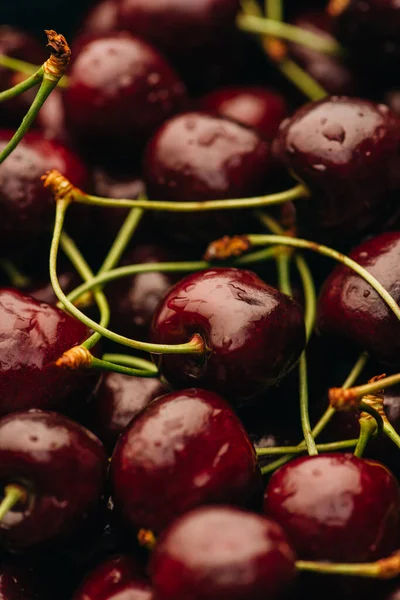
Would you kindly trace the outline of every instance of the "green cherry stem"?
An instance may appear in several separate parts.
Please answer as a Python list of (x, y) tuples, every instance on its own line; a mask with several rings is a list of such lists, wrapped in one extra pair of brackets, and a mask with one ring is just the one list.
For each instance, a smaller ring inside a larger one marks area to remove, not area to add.
[(384, 389), (391, 387), (400, 383), (400, 373), (399, 373), (386, 377), (384, 377), (369, 383), (349, 388), (350, 389), (336, 388), (331, 388), (329, 391), (329, 397), (330, 401), (336, 404), (340, 403), (347, 404), (354, 404), (365, 395), (369, 395)]
[(153, 364), (151, 369), (137, 369), (133, 367), (129, 367), (124, 365), (111, 362), (105, 360), (92, 357), (90, 368), (96, 368), (105, 371), (114, 372), (122, 374), (127, 375), (145, 378), (155, 378), (159, 376), (158, 371), (153, 369)]
[(268, 19), (272, 19), (283, 23), (284, 17), (283, 3), (282, 0), (265, 0), (265, 13)]
[[(284, 446), (282, 447), (264, 447), (255, 448), (256, 454), (259, 456), (269, 456), (291, 454), (297, 455), (306, 451), (306, 449), (298, 446)], [(355, 447), (357, 445), (359, 438), (353, 438), (355, 439), (318, 444), (316, 446), (317, 450), (323, 452), (333, 452)]]
[[(361, 374), (368, 360), (368, 354), (364, 352), (360, 355), (344, 383), (342, 387), (345, 389), (351, 387)], [(312, 433), (314, 440), (321, 433), (335, 413), (335, 410), (330, 405), (325, 412), (313, 428)], [(290, 460), (293, 455), (289, 453), (287, 455), (261, 468), (262, 474), (267, 474), (275, 470)], [(296, 447), (302, 451), (306, 450), (306, 444), (304, 440)]]
[(306, 46), (318, 52), (334, 56), (344, 56), (344, 51), (337, 41), (318, 34), (290, 24), (272, 19), (268, 19), (248, 14), (240, 13), (236, 20), (236, 25), (240, 30), (255, 34), (270, 36)]
[(116, 363), (122, 365), (140, 369), (150, 371), (152, 371), (156, 374), (158, 374), (158, 370), (155, 364), (145, 359), (139, 357), (121, 354), (107, 353), (102, 356), (102, 359), (110, 363)]
[(15, 484), (9, 484), (4, 487), (4, 495), (3, 499), (0, 504), (0, 523), (6, 515), (14, 506), (20, 502), (26, 502), (28, 495), (26, 489), (19, 485)]
[(171, 354), (189, 354), (204, 355), (205, 351), (204, 341), (200, 335), (194, 334), (191, 339), (187, 343), (176, 345), (168, 345), (154, 344), (137, 341), (118, 334), (100, 325), (88, 317), (76, 307), (67, 297), (60, 286), (57, 275), (57, 264), (60, 239), (67, 209), (69, 204), (69, 200), (64, 198), (57, 201), (56, 206), (56, 214), (50, 252), (49, 266), (51, 283), (58, 300), (64, 305), (67, 311), (88, 327), (103, 336), (117, 343), (146, 352), (158, 354), (168, 353)]
[(35, 86), (39, 84), (42, 80), (44, 71), (42, 66), (36, 72), (28, 78), (23, 81), (4, 91), (0, 92), (0, 103), (11, 99), (21, 94)]
[(300, 411), (302, 430), (307, 451), (310, 456), (317, 455), (318, 453), (310, 423), (309, 412), (308, 380), (307, 367), (306, 352), (303, 350), (299, 363), (299, 380), (300, 402)]
[(283, 75), (289, 80), (307, 97), (312, 101), (316, 101), (328, 96), (328, 92), (312, 77), (301, 67), (295, 62), (288, 58), (284, 58), (277, 66)]
[[(30, 76), (35, 74), (41, 68), (39, 65), (35, 65), (0, 53), (0, 66), (4, 67), (10, 70)], [(65, 75), (59, 80), (58, 85), (61, 87), (68, 87), (68, 77)]]
[(31, 279), (23, 273), (19, 271), (15, 264), (7, 259), (0, 259), (0, 269), (4, 271), (11, 283), (13, 287), (20, 289), (27, 288), (31, 283)]
[(400, 552), (397, 551), (392, 555), (386, 558), (381, 559), (375, 562), (367, 563), (342, 563), (320, 562), (298, 560), (295, 564), (297, 570), (312, 572), (320, 574), (353, 576), (383, 579), (391, 579), (400, 575)]
[(400, 448), (400, 437), (399, 435), (391, 424), (386, 417), (383, 420), (383, 430), (385, 434), (389, 437), (398, 448)]
[(144, 213), (143, 209), (135, 208), (130, 211), (116, 237), (113, 244), (110, 249), (97, 274), (100, 275), (110, 270), (117, 265), (131, 239), (141, 220)]
[(292, 291), (290, 273), (290, 265), (292, 257), (291, 254), (284, 250), (284, 251), (277, 254), (276, 259), (277, 270), (278, 278), (278, 286), (280, 291), (285, 294), (290, 296), (292, 295)]
[(360, 428), (360, 433), (356, 447), (354, 451), (354, 455), (361, 458), (369, 441), (376, 430), (377, 425), (375, 420), (369, 416), (361, 416), (359, 420)]
[(302, 282), (305, 304), (305, 315), (306, 337), (308, 341), (314, 328), (316, 318), (317, 300), (314, 280), (310, 270), (303, 256), (296, 254), (294, 260)]

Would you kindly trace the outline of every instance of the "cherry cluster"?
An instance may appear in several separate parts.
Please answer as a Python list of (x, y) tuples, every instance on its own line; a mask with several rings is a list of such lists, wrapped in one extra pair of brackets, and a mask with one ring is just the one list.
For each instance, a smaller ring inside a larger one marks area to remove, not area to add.
[(69, 43), (63, 35), (47, 29), (47, 48), (29, 33), (4, 24), (0, 32), (0, 598), (11, 600), (293, 600), (309, 597), (390, 600), (400, 598), (400, 208), (400, 77), (400, 3), (395, 0), (340, 0), (299, 2), (272, 0), (101, 0), (90, 10)]

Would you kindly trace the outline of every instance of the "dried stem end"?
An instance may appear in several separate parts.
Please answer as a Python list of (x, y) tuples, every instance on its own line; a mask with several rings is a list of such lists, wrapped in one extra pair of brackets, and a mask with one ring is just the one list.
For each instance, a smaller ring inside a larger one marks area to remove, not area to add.
[(90, 367), (92, 360), (92, 355), (89, 350), (81, 346), (76, 346), (66, 351), (55, 363), (57, 367), (73, 370), (85, 367)]
[(69, 63), (71, 55), (71, 51), (67, 42), (64, 36), (52, 30), (45, 30), (48, 39), (47, 48), (49, 48), (51, 56), (44, 64), (43, 68), (44, 68), (45, 77), (53, 81), (58, 81), (64, 74)]
[[(359, 393), (359, 388), (357, 387), (347, 389), (341, 388), (331, 388), (329, 391), (329, 400), (331, 407), (338, 411), (355, 410), (359, 408), (361, 402), (367, 404), (377, 411), (384, 418), (385, 415), (383, 407), (383, 390), (380, 390), (372, 394), (367, 394), (363, 395)], [(374, 383), (386, 377), (386, 373), (372, 377), (368, 383)]]
[(332, 17), (334, 17), (338, 16), (345, 11), (349, 4), (350, 0), (330, 0), (326, 9), (327, 13)]
[(154, 533), (150, 530), (144, 529), (140, 529), (137, 536), (138, 541), (141, 546), (151, 551), (155, 547), (156, 543), (156, 539)]
[(208, 261), (219, 260), (226, 260), (233, 257), (239, 257), (251, 248), (250, 242), (246, 236), (237, 235), (235, 236), (225, 236), (210, 243), (204, 255), (204, 260)]
[(287, 54), (287, 47), (285, 43), (281, 40), (273, 38), (268, 38), (263, 40), (263, 46), (267, 54), (271, 60), (277, 63), (281, 62), (286, 58)]
[(377, 561), (378, 569), (378, 577), (382, 579), (391, 579), (398, 576), (400, 573), (400, 551), (396, 551), (395, 553), (390, 556)]
[(54, 169), (45, 173), (41, 178), (44, 183), (43, 184), (45, 188), (49, 188), (54, 196), (56, 201), (60, 200), (73, 201), (73, 196), (74, 190), (78, 189), (65, 177), (58, 171)]

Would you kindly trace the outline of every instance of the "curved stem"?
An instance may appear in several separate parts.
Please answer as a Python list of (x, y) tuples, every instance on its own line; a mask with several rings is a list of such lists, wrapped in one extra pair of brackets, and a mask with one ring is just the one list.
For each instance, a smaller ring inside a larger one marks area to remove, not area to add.
[(360, 433), (356, 447), (354, 451), (354, 455), (361, 458), (364, 452), (368, 442), (371, 438), (376, 429), (376, 422), (368, 416), (369, 417), (365, 417), (361, 416), (359, 420), (360, 426)]
[(314, 281), (310, 270), (303, 256), (296, 254), (294, 259), (302, 282), (305, 304), (305, 315), (306, 335), (308, 341), (314, 328), (316, 317), (317, 301)]
[(203, 340), (200, 335), (195, 334), (190, 341), (184, 344), (174, 345), (168, 345), (154, 344), (137, 341), (118, 334), (100, 325), (88, 317), (73, 305), (64, 293), (58, 281), (57, 272), (57, 263), (59, 244), (66, 212), (69, 202), (67, 199), (59, 199), (56, 205), (56, 213), (53, 236), (51, 244), (49, 265), (51, 282), (55, 293), (57, 297), (71, 314), (88, 327), (93, 329), (98, 333), (117, 343), (140, 350), (157, 354), (169, 353), (174, 354), (184, 353), (189, 354), (204, 355), (205, 349)]
[(374, 578), (389, 579), (396, 577), (400, 574), (400, 552), (395, 552), (394, 554), (386, 558), (381, 559), (375, 562), (367, 563), (342, 563), (320, 562), (297, 560), (295, 564), (297, 570), (302, 571), (307, 571), (321, 574), (353, 576)]
[[(268, 456), (290, 454), (294, 454), (294, 455), (302, 453), (307, 450), (298, 446), (283, 446), (281, 447), (265, 447), (255, 448), (256, 454), (259, 456)], [(356, 438), (347, 440), (327, 443), (317, 444), (316, 445), (317, 450), (323, 452), (333, 452), (354, 447), (357, 445), (359, 438)]]
[(304, 439), (308, 453), (311, 456), (319, 454), (315, 444), (315, 443), (309, 417), (308, 394), (307, 365), (305, 352), (303, 352), (300, 358), (299, 367), (299, 376), (300, 398), (300, 406), (301, 422)]
[[(3, 54), (0, 54), (0, 66), (1, 66), (13, 71), (28, 75), (29, 76), (34, 74), (41, 68), (39, 65), (35, 65)], [(64, 75), (59, 81), (58, 84), (59, 86), (64, 88), (68, 86), (68, 77)]]
[(135, 208), (130, 211), (116, 237), (109, 251), (98, 272), (99, 275), (112, 269), (118, 263), (131, 239), (142, 218), (144, 210), (137, 208)]
[(391, 387), (400, 383), (400, 373), (399, 373), (379, 379), (369, 383), (353, 387), (345, 390), (342, 388), (331, 388), (330, 393), (330, 397), (337, 399), (341, 399), (355, 403), (356, 399), (361, 399), (363, 396), (372, 394), (381, 390)]
[(292, 60), (288, 58), (286, 58), (279, 62), (277, 66), (282, 73), (291, 82), (307, 97), (312, 101), (316, 101), (326, 97), (329, 95), (327, 91), (305, 70)]
[(23, 81), (4, 91), (0, 92), (0, 103), (11, 99), (21, 94), (30, 89), (36, 85), (43, 79), (44, 70), (42, 66), (36, 72), (28, 78)]
[[(351, 387), (358, 378), (365, 366), (368, 360), (368, 354), (364, 352), (360, 355), (344, 383), (342, 387), (345, 388)], [(329, 406), (312, 430), (312, 434), (314, 439), (321, 433), (332, 417), (335, 413), (335, 410)], [(289, 454), (267, 465), (262, 471), (264, 475), (275, 470), (287, 462), (293, 457)], [(307, 449), (304, 439), (297, 447), (302, 450)]]
[(14, 506), (20, 502), (25, 502), (27, 498), (27, 492), (24, 488), (17, 484), (10, 484), (5, 486), (4, 491), (4, 497), (0, 504), (0, 523), (6, 515)]
[(144, 378), (158, 378), (158, 371), (154, 371), (153, 369), (147, 370), (134, 368), (118, 364), (93, 357), (90, 364), (90, 368), (95, 368), (100, 369), (103, 371), (114, 372), (126, 375), (139, 377)]
[(243, 31), (260, 35), (271, 36), (308, 47), (318, 52), (334, 56), (340, 56), (344, 55), (344, 51), (337, 41), (316, 33), (284, 22), (280, 22), (273, 19), (268, 19), (252, 15), (240, 13), (237, 18), (236, 23), (238, 28)]
[(145, 359), (139, 357), (121, 354), (107, 353), (102, 356), (103, 360), (110, 363), (116, 363), (122, 365), (136, 368), (149, 371), (152, 371), (157, 374), (158, 370), (155, 364)]
[(276, 257), (276, 261), (278, 277), (278, 284), (279, 290), (287, 295), (291, 296), (292, 292), (290, 276), (290, 264), (292, 257), (288, 252), (284, 251), (279, 253)]
[(381, 297), (394, 313), (399, 320), (400, 318), (400, 308), (394, 299), (374, 276), (352, 259), (333, 249), (321, 244), (298, 238), (293, 238), (284, 236), (268, 235), (261, 235), (255, 234), (246, 236), (253, 247), (254, 246), (274, 244), (279, 244), (292, 247), (307, 249), (322, 255), (326, 256), (343, 264), (362, 277)]
[(400, 448), (400, 437), (399, 435), (391, 424), (388, 420), (387, 418), (383, 420), (383, 430), (386, 435), (391, 439), (398, 448)]

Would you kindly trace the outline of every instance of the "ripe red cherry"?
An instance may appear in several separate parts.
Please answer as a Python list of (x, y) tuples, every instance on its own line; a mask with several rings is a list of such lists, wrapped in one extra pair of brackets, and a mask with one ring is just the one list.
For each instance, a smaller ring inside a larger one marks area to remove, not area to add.
[[(26, 135), (18, 146), (7, 159), (0, 166), (0, 205), (2, 217), (0, 227), (0, 252), (9, 257), (11, 251), (21, 251), (34, 242), (38, 236), (49, 229), (53, 224), (55, 209), (54, 198), (50, 192), (44, 188), (41, 176), (48, 170), (57, 169), (78, 187), (86, 187), (87, 177), (86, 169), (79, 158), (75, 154), (59, 143), (48, 140), (40, 133), (31, 132)], [(7, 130), (0, 130), (0, 150), (4, 148), (14, 132)]]
[(218, 39), (230, 32), (234, 25), (234, 20), (240, 5), (239, 0), (193, 0), (189, 3), (185, 3), (180, 0), (170, 0), (166, 2), (162, 0), (121, 0), (119, 10), (119, 21), (120, 27), (127, 29), (149, 41), (168, 54), (177, 55), (199, 48), (212, 44)]
[[(323, 285), (318, 302), (318, 328), (321, 333), (350, 340), (359, 347), (366, 350), (381, 363), (398, 368), (400, 363), (400, 327), (396, 317), (381, 298), (366, 281), (346, 267), (337, 266)], [(400, 301), (400, 291), (398, 283), (400, 275), (399, 259), (400, 255), (400, 232), (387, 232), (361, 243), (349, 256), (371, 273), (389, 292), (396, 301)]]
[[(172, 118), (162, 126), (148, 144), (144, 159), (144, 172), (149, 198), (154, 199), (176, 201), (199, 201), (254, 196), (264, 191), (271, 163), (269, 146), (257, 133), (237, 123), (219, 117), (197, 112), (191, 112)], [(179, 215), (160, 214), (166, 233), (187, 242), (208, 241), (242, 227), (241, 231), (245, 231), (247, 221), (243, 221), (243, 211), (222, 211), (211, 214)]]
[(89, 407), (88, 411), (87, 426), (98, 435), (109, 451), (112, 452), (119, 436), (132, 419), (146, 406), (157, 397), (167, 392), (166, 387), (157, 379), (134, 377), (122, 375), (118, 373), (107, 373), (103, 378), (94, 398)]
[(287, 104), (283, 96), (278, 92), (272, 89), (259, 86), (240, 86), (236, 87), (232, 86), (218, 89), (211, 92), (199, 100), (199, 109), (208, 112), (213, 112), (232, 119), (255, 129), (265, 138), (269, 140), (274, 138), (278, 130), (280, 124), (288, 114), (288, 109)]
[[(78, 51), (72, 63), (70, 75), (70, 83), (64, 95), (67, 121), (77, 139), (86, 147), (92, 159), (94, 154), (104, 162), (117, 162), (120, 157), (131, 164), (131, 152), (140, 148), (159, 125), (166, 119), (182, 109), (186, 100), (185, 89), (183, 84), (161, 54), (151, 46), (124, 31), (95, 36), (80, 43)], [(112, 152), (107, 151), (112, 147)]]
[(126, 523), (133, 527), (150, 529), (160, 533), (174, 518), (197, 506), (209, 503), (241, 505), (247, 504), (258, 490), (259, 482), (259, 471), (254, 448), (238, 418), (224, 399), (215, 393), (198, 389), (189, 389), (164, 395), (153, 402), (133, 420), (118, 441), (111, 462), (112, 494), (116, 509)]
[(346, 238), (355, 237), (367, 229), (382, 212), (389, 193), (399, 187), (398, 167), (400, 143), (400, 122), (387, 106), (356, 98), (333, 97), (304, 105), (290, 119), (283, 122), (274, 145), (276, 154), (296, 176), (308, 185), (312, 193), (311, 198), (296, 202), (299, 227), (309, 235), (326, 241), (327, 237)]
[(124, 600), (152, 600), (153, 597), (150, 585), (144, 578), (141, 567), (133, 557), (125, 555), (119, 555), (108, 559), (99, 565), (87, 575), (85, 579), (73, 596), (72, 600)]
[(60, 414), (36, 410), (14, 413), (0, 419), (0, 479), (4, 487), (11, 483), (21, 485), (27, 492), (27, 500), (19, 503), (5, 515), (0, 524), (0, 542), (7, 549), (17, 551), (25, 550), (35, 546), (67, 540), (81, 532), (86, 524), (97, 514), (104, 492), (107, 458), (101, 443), (93, 434), (77, 423)]
[(161, 536), (152, 555), (149, 567), (157, 600), (220, 600), (224, 598), (232, 600), (273, 600), (288, 587), (295, 575), (294, 553), (284, 532), (278, 524), (262, 516), (230, 507), (205, 507), (191, 511), (175, 521)]
[(304, 559), (344, 562), (368, 562), (388, 555), (398, 546), (398, 533), (400, 521), (400, 488), (392, 473), (381, 463), (361, 459), (349, 454), (334, 453), (309, 457), (300, 457), (282, 467), (272, 475), (265, 492), (264, 510), (267, 515), (278, 522), (285, 530), (299, 558)]
[(2, 287), (0, 291), (0, 334), (2, 341), (0, 353), (0, 415), (25, 409), (38, 408), (64, 410), (69, 411), (87, 398), (91, 392), (99, 376), (78, 371), (68, 371), (55, 366), (54, 362), (68, 349), (79, 344), (89, 336), (89, 330), (81, 323), (54, 306), (45, 303), (41, 303), (18, 291)]
[(284, 377), (295, 365), (304, 347), (305, 340), (303, 311), (295, 301), (264, 282), (255, 274), (249, 271), (232, 268), (218, 268), (195, 273), (187, 276), (174, 286), (160, 304), (154, 316), (152, 327), (152, 341), (165, 344), (178, 344), (189, 340), (193, 334), (198, 333), (203, 337), (207, 349), (207, 355), (201, 358), (190, 355), (165, 355), (156, 358), (160, 371), (174, 387), (182, 387), (195, 384), (219, 392), (232, 402), (240, 402), (258, 394)]

